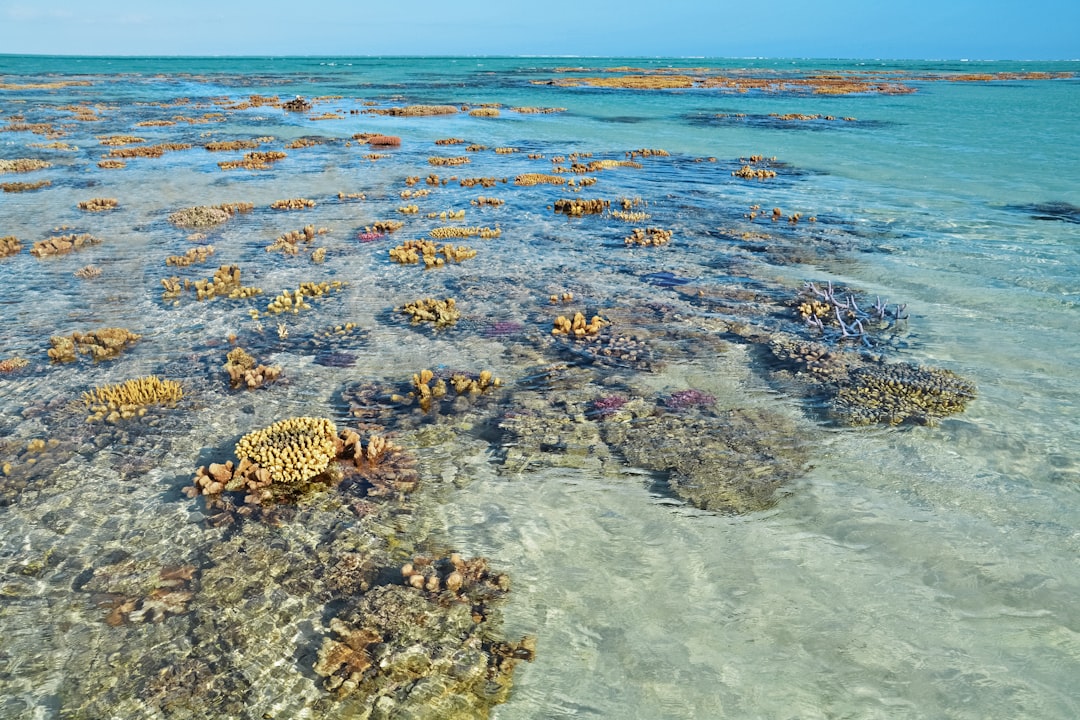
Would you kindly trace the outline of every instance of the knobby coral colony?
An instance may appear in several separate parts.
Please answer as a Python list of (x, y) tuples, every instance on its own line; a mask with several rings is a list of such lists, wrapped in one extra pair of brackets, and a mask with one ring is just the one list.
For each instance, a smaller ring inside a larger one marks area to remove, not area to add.
[(183, 489), (189, 497), (204, 495), (210, 508), (228, 508), (231, 502), (223, 493), (244, 493), (244, 503), (249, 507), (297, 501), (315, 491), (332, 487), (344, 479), (365, 481), (369, 486), (368, 496), (396, 495), (413, 491), (418, 483), (415, 461), (398, 446), (379, 434), (369, 434), (366, 438), (349, 428), (339, 432), (332, 420), (302, 416), (288, 418), (243, 436), (233, 450), (238, 462), (213, 463), (197, 469), (191, 486)]
[(427, 412), (444, 400), (451, 401), (456, 397), (467, 396), (476, 396), (501, 386), (502, 382), (500, 378), (494, 376), (490, 371), (484, 370), (475, 376), (462, 372), (449, 373), (443, 376), (437, 376), (430, 369), (425, 369), (412, 376), (412, 390), (405, 395), (393, 394), (390, 398), (391, 402), (402, 404), (411, 404), (415, 401), (422, 410)]
[(196, 297), (199, 301), (208, 300), (218, 297), (227, 297), (231, 299), (243, 299), (262, 293), (262, 289), (255, 287), (245, 287), (240, 284), (241, 271), (236, 265), (220, 266), (211, 279), (193, 281), (185, 279), (181, 282), (177, 276), (160, 280), (163, 286), (163, 300), (173, 300), (179, 297), (185, 290), (195, 289)]
[(5, 257), (19, 253), (23, 247), (19, 240), (14, 236), (7, 236), (3, 237), (0, 237), (0, 258)]
[(409, 240), (398, 246), (389, 250), (389, 257), (396, 262), (403, 264), (416, 264), (422, 261), (426, 269), (442, 266), (448, 261), (455, 263), (459, 263), (466, 259), (476, 257), (476, 250), (465, 246), (454, 246), (450, 244), (444, 244), (440, 249), (435, 242), (424, 240)]
[(95, 361), (115, 358), (125, 349), (142, 337), (123, 328), (104, 328), (84, 334), (76, 332), (69, 336), (53, 336), (50, 340), (52, 347), (47, 354), (54, 363), (64, 363), (76, 361), (76, 354), (90, 355)]
[(211, 227), (225, 222), (236, 214), (252, 212), (254, 205), (250, 203), (230, 203), (213, 206), (197, 206), (183, 209), (168, 215), (169, 222), (181, 228), (192, 229)]
[(431, 322), (437, 327), (443, 327), (451, 325), (460, 318), (460, 313), (456, 307), (456, 302), (452, 297), (444, 300), (437, 300), (433, 298), (427, 298), (410, 302), (401, 307), (401, 311), (411, 317), (413, 324), (418, 324), (422, 322)]
[(29, 252), (36, 257), (65, 254), (82, 248), (100, 243), (100, 239), (90, 234), (71, 234), (51, 237), (35, 243)]
[(230, 377), (230, 385), (234, 390), (244, 386), (251, 390), (261, 387), (265, 384), (275, 382), (280, 376), (283, 369), (279, 366), (267, 366), (260, 364), (241, 347), (237, 347), (228, 353), (223, 368)]
[(267, 308), (267, 312), (271, 314), (278, 314), (287, 312), (295, 314), (311, 307), (304, 299), (306, 297), (317, 298), (335, 291), (340, 291), (346, 284), (340, 281), (318, 282), (302, 282), (295, 291), (286, 290), (271, 301)]
[(555, 213), (562, 213), (571, 216), (582, 216), (586, 214), (599, 214), (604, 212), (610, 205), (610, 201), (602, 199), (581, 200), (575, 199), (557, 199), (553, 205)]
[(121, 420), (145, 415), (149, 406), (162, 405), (174, 406), (183, 396), (182, 388), (178, 382), (170, 380), (164, 380), (152, 375), (127, 381), (119, 384), (96, 387), (83, 395), (83, 400), (92, 413), (87, 419), (87, 423), (104, 420), (111, 423)]
[(584, 314), (579, 311), (575, 313), (572, 320), (560, 315), (555, 320), (551, 332), (553, 336), (568, 335), (576, 337), (592, 336), (598, 334), (601, 328), (607, 324), (599, 315), (595, 315), (587, 322)]

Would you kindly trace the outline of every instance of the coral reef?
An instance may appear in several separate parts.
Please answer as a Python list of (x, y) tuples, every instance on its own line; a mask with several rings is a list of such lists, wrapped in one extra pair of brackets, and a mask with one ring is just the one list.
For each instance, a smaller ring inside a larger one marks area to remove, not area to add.
[(151, 375), (117, 384), (99, 386), (83, 394), (83, 400), (92, 413), (87, 419), (87, 423), (104, 420), (111, 423), (121, 420), (145, 415), (149, 406), (156, 405), (174, 406), (183, 396), (182, 386), (177, 382)]
[(280, 377), (282, 370), (281, 366), (267, 366), (257, 363), (256, 359), (249, 354), (241, 347), (236, 347), (228, 353), (223, 368), (229, 376), (232, 389), (245, 387), (249, 390), (257, 389), (268, 383), (272, 383)]
[(470, 204), (480, 207), (486, 206), (497, 207), (504, 205), (505, 201), (499, 198), (480, 196), (470, 202)]
[(99, 136), (97, 139), (101, 145), (112, 146), (121, 146), (135, 144), (145, 143), (146, 139), (141, 137), (128, 135), (113, 135), (111, 136)]
[(254, 139), (239, 139), (227, 141), (216, 141), (208, 143), (203, 147), (208, 151), (217, 152), (245, 150), (249, 150), (257, 148), (264, 142), (272, 140), (272, 138), (265, 137)]
[(235, 214), (251, 212), (254, 206), (249, 203), (233, 203), (213, 206), (197, 206), (183, 209), (168, 215), (168, 221), (178, 227), (186, 229), (193, 229), (209, 227), (223, 223), (230, 219)]
[(433, 229), (428, 233), (431, 238), (439, 239), (479, 237), (482, 239), (491, 239), (501, 237), (501, 230), (498, 226), (494, 228), (470, 226), (472, 227), (446, 226), (444, 227), (437, 227)]
[(0, 238), (0, 257), (7, 257), (19, 253), (23, 247), (19, 240), (14, 236), (5, 236)]
[(458, 110), (457, 106), (447, 105), (409, 105), (409, 106), (386, 108), (373, 108), (362, 111), (365, 113), (392, 116), (409, 117), (443, 115), (457, 114)]
[(103, 270), (98, 266), (90, 264), (78, 269), (72, 274), (79, 279), (93, 279), (101, 276)]
[(223, 170), (243, 169), (252, 170), (266, 170), (271, 168), (273, 163), (282, 160), (287, 156), (286, 153), (278, 151), (267, 151), (263, 152), (247, 152), (240, 161), (222, 161), (217, 164)]
[(102, 160), (97, 163), (97, 167), (104, 169), (122, 169), (126, 167), (126, 162), (119, 160)]
[(948, 370), (922, 367), (907, 363), (868, 364), (852, 370), (849, 382), (842, 384), (829, 404), (828, 410), (832, 416), (844, 425), (867, 425), (881, 423), (890, 425), (909, 424), (934, 425), (941, 418), (963, 411), (976, 392), (973, 384)]
[(446, 146), (461, 144), (465, 144), (467, 142), (463, 139), (453, 137), (440, 139), (435, 140), (435, 145)]
[(494, 107), (482, 107), (470, 110), (468, 114), (473, 117), (499, 117), (500, 113), (499, 109)]
[(672, 231), (654, 227), (650, 227), (645, 229), (639, 228), (634, 228), (631, 235), (624, 238), (625, 245), (650, 246), (658, 246), (665, 245), (669, 243), (673, 235)]
[(9, 173), (18, 173), (29, 172), (50, 167), (52, 163), (42, 160), (24, 158), (12, 160), (0, 159), (0, 174)]
[(392, 233), (404, 227), (404, 222), (395, 220), (375, 221), (371, 226), (365, 226), (365, 233), (380, 233), (387, 234)]
[(20, 182), (0, 183), (0, 190), (7, 193), (16, 193), (32, 191), (46, 187), (51, 186), (51, 180), (42, 180), (34, 182)]
[(434, 166), (456, 166), (470, 163), (472, 159), (467, 156), (445, 157), (432, 156), (428, 158), (428, 163)]
[(115, 147), (104, 155), (104, 159), (127, 159), (141, 157), (156, 158), (160, 158), (167, 152), (172, 152), (186, 150), (192, 147), (190, 144), (182, 143), (164, 143), (156, 145), (137, 145), (130, 147)]
[(312, 104), (300, 96), (296, 96), (294, 99), (281, 103), (281, 108), (284, 110), (294, 112), (306, 112), (312, 108)]
[(820, 398), (828, 417), (841, 425), (900, 424), (933, 425), (943, 418), (963, 411), (977, 393), (974, 384), (950, 371), (904, 363), (886, 363), (882, 359), (849, 351), (843, 351), (818, 343), (800, 341), (777, 333), (769, 340), (769, 349), (783, 369), (771, 373), (774, 380), (795, 385), (795, 389)]
[(280, 251), (284, 254), (289, 255), (296, 255), (300, 252), (300, 243), (308, 244), (312, 243), (317, 235), (325, 234), (329, 232), (329, 228), (322, 228), (316, 229), (314, 225), (308, 225), (303, 228), (285, 233), (275, 239), (274, 243), (266, 247), (266, 252)]
[(316, 298), (341, 290), (345, 287), (345, 283), (336, 280), (317, 283), (313, 282), (302, 282), (295, 291), (285, 290), (268, 305), (267, 312), (271, 314), (278, 314), (288, 312), (295, 314), (304, 309), (310, 309), (310, 305), (304, 300), (305, 297)]
[(0, 361), (0, 374), (9, 374), (15, 372), (28, 366), (30, 362), (26, 359), (18, 356), (13, 356)]
[(448, 261), (457, 263), (476, 256), (476, 250), (465, 246), (454, 246), (450, 244), (444, 244), (440, 249), (435, 242), (424, 240), (409, 240), (400, 245), (389, 250), (389, 257), (396, 262), (403, 264), (415, 264), (422, 261), (426, 268), (440, 267)]
[(75, 332), (70, 337), (62, 336), (53, 336), (50, 340), (52, 347), (47, 353), (52, 361), (57, 363), (74, 362), (77, 353), (91, 356), (95, 361), (115, 358), (132, 344), (142, 337), (123, 328), (104, 328), (83, 334)]
[(389, 398), (392, 403), (410, 405), (414, 402), (425, 412), (435, 409), (445, 413), (453, 409), (455, 398), (462, 397), (474, 397), (485, 393), (502, 385), (501, 379), (494, 376), (492, 372), (485, 370), (476, 375), (459, 371), (441, 371), (437, 374), (431, 370), (425, 369), (413, 375), (411, 389), (406, 395), (394, 394)]
[(634, 423), (603, 421), (604, 438), (633, 465), (668, 473), (668, 483), (675, 494), (702, 509), (720, 512), (746, 513), (766, 508), (775, 502), (777, 489), (802, 476), (810, 457), (800, 429), (785, 416), (761, 408), (728, 410), (716, 416), (677, 415), (669, 414), (636, 419)]
[(551, 334), (556, 336), (561, 335), (572, 335), (578, 337), (589, 335), (595, 335), (607, 324), (599, 315), (595, 315), (587, 322), (584, 314), (579, 311), (575, 313), (572, 320), (561, 315), (556, 318)]
[(166, 265), (171, 266), (186, 267), (196, 263), (201, 263), (206, 261), (216, 251), (212, 245), (208, 245), (189, 249), (182, 255), (171, 255), (166, 258)]
[(276, 210), (292, 210), (312, 208), (316, 206), (316, 201), (305, 198), (293, 198), (291, 199), (284, 199), (275, 201), (271, 203), (270, 208)]
[(411, 317), (413, 325), (423, 322), (431, 322), (437, 327), (444, 327), (454, 324), (460, 317), (460, 313), (456, 307), (456, 301), (452, 298), (441, 300), (428, 298), (410, 302), (401, 307), (401, 311)]
[(51, 237), (33, 244), (30, 253), (36, 257), (40, 257), (65, 254), (79, 249), (100, 243), (100, 239), (90, 234), (71, 234)]
[(555, 213), (562, 213), (571, 216), (582, 216), (586, 214), (599, 214), (604, 212), (610, 205), (610, 201), (601, 199), (582, 200), (576, 199), (557, 199), (553, 205)]
[(514, 184), (520, 186), (534, 186), (543, 184), (562, 185), (566, 184), (566, 179), (555, 175), (536, 173), (525, 173), (515, 177)]
[(176, 276), (160, 280), (164, 288), (163, 299), (167, 300), (176, 299), (186, 290), (194, 289), (198, 301), (208, 300), (218, 297), (227, 297), (231, 299), (239, 299), (251, 297), (262, 292), (259, 288), (242, 286), (240, 282), (241, 270), (233, 264), (228, 266), (222, 265), (210, 279), (193, 281), (185, 279), (182, 283)]
[(114, 198), (94, 198), (87, 201), (78, 202), (78, 208), (85, 211), (92, 212), (99, 212), (114, 209), (118, 206), (118, 200)]

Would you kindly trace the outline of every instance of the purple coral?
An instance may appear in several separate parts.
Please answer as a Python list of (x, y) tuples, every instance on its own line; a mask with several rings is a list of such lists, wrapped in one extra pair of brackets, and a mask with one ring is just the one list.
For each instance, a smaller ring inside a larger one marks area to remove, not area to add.
[(629, 400), (625, 397), (614, 395), (599, 398), (593, 401), (591, 405), (590, 414), (594, 415), (600, 418), (604, 418), (614, 414), (624, 406)]
[(714, 405), (716, 401), (714, 396), (695, 389), (688, 389), (674, 392), (664, 401), (667, 408), (674, 410), (681, 410), (693, 407), (702, 407)]

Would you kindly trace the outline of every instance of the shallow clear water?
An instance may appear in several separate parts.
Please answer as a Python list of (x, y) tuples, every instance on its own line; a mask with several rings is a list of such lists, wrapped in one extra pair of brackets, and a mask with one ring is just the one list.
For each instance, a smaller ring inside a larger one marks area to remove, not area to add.
[[(1080, 146), (1073, 128), (1080, 104), (1077, 79), (975, 82), (913, 81), (915, 94), (846, 96), (563, 88), (541, 84), (561, 65), (752, 67), (760, 71), (869, 69), (851, 62), (499, 59), (85, 59), (0, 57), (0, 82), (14, 85), (80, 78), (90, 86), (0, 89), (0, 118), (61, 125), (72, 151), (30, 146), (50, 140), (28, 132), (0, 132), (0, 159), (41, 158), (52, 168), (0, 175), (0, 182), (52, 180), (40, 191), (0, 194), (0, 236), (15, 235), (26, 246), (60, 232), (91, 232), (103, 243), (64, 256), (0, 258), (2, 358), (25, 357), (29, 368), (0, 376), (5, 460), (23, 468), (29, 441), (77, 435), (83, 444), (0, 506), (0, 715), (7, 717), (228, 717), (229, 683), (190, 707), (153, 702), (153, 679), (135, 680), (154, 654), (181, 658), (213, 628), (261, 638), (210, 667), (240, 675), (248, 717), (339, 717), (310, 667), (325, 630), (326, 602), (281, 581), (274, 562), (306, 568), (304, 552), (326, 544), (331, 555), (360, 529), (316, 505), (305, 522), (227, 532), (204, 523), (204, 502), (179, 494), (197, 466), (226, 456), (238, 436), (294, 414), (341, 416), (339, 389), (360, 380), (400, 384), (424, 367), (493, 369), (506, 385), (491, 414), (401, 431), (400, 443), (416, 450), (428, 489), (401, 535), (410, 551), (439, 546), (486, 557), (513, 582), (502, 610), (506, 637), (537, 636), (537, 659), (516, 669), (513, 692), (494, 717), (1073, 718), (1080, 713), (1073, 685), (1080, 666), (1080, 450), (1080, 280)], [(964, 411), (933, 426), (849, 428), (830, 423), (819, 404), (771, 378), (759, 347), (728, 331), (736, 319), (768, 332), (806, 333), (795, 315), (776, 311), (809, 279), (908, 304), (906, 330), (881, 350), (893, 360), (949, 369), (974, 382), (979, 394)], [(603, 441), (602, 418), (577, 416), (605, 393), (660, 400), (686, 388), (711, 394), (718, 410), (763, 408), (785, 419), (808, 454), (807, 469), (766, 509), (738, 515), (698, 510), (672, 493), (663, 474), (636, 467)], [(643, 167), (603, 170), (579, 197), (646, 199), (651, 225), (674, 231), (670, 246), (628, 249), (629, 224), (601, 215), (570, 220), (547, 209), (566, 189), (512, 184), (521, 172), (550, 172), (552, 156), (578, 152), (615, 160), (637, 148), (664, 148), (671, 156), (640, 159)], [(188, 613), (113, 628), (89, 578), (130, 559), (156, 567), (195, 564), (203, 580)], [(186, 403), (157, 426), (95, 441), (83, 428), (82, 391), (150, 373), (181, 379)], [(556, 314), (585, 308), (606, 314), (619, 331), (646, 333), (659, 355), (653, 368), (611, 367), (560, 352), (547, 336)], [(428, 271), (389, 262), (387, 248), (444, 224), (500, 226), (500, 238), (456, 240), (479, 250), (476, 259)], [(206, 278), (222, 264), (236, 264), (266, 294), (249, 301), (162, 302), (161, 277)], [(50, 364), (48, 338), (107, 326), (126, 327), (144, 337), (115, 361)], [(287, 382), (249, 393), (231, 392), (220, 368), (230, 333), (265, 348), (256, 357), (282, 366)], [(274, 136), (263, 151), (309, 135), (332, 141), (293, 151), (267, 171), (221, 170), (216, 163), (242, 155), (203, 150), (209, 140)], [(295, 341), (346, 320), (367, 332), (347, 368), (321, 364), (301, 345), (273, 344), (281, 321)], [(137, 128), (142, 120), (222, 111), (213, 98), (329, 96), (308, 115), (267, 107), (228, 112), (223, 122)], [(337, 279), (349, 285), (298, 316), (252, 318), (247, 313), (300, 281)], [(102, 171), (97, 137), (115, 133), (194, 147)], [(166, 216), (183, 207), (243, 201), (256, 205), (193, 243)], [(361, 105), (503, 103), (501, 116), (402, 118), (357, 114)], [(464, 319), (443, 333), (413, 328), (393, 308), (431, 295), (456, 297)], [(327, 228), (324, 265), (263, 251), (279, 234), (310, 224)], [(906, 63), (894, 67), (907, 73), (1075, 71), (1073, 63)], [(509, 177), (490, 190), (449, 183), (416, 200), (401, 200), (405, 177)], [(529, 413), (565, 423), (562, 448), (535, 443), (507, 419)], [(266, 573), (265, 594), (225, 601), (220, 576)], [(779, 158), (778, 178), (749, 182), (730, 175), (752, 153)], [(359, 131), (401, 135), (402, 147), (373, 162), (365, 145), (344, 143)], [(236, 539), (285, 554), (260, 570), (228, 558)], [(163, 258), (209, 241), (217, 253), (201, 266), (166, 268)], [(795, 226), (744, 217), (754, 204), (818, 218)], [(368, 244), (356, 239), (365, 226), (388, 218), (407, 222), (397, 234)], [(511, 156), (433, 144), (446, 137), (521, 149)], [(658, 271), (689, 279), (704, 295), (644, 281)], [(828, 114), (851, 121), (775, 122), (769, 113)], [(99, 103), (100, 122), (74, 121), (64, 105)], [(311, 210), (274, 212), (269, 203), (296, 196), (318, 201)], [(91, 215), (76, 205), (93, 197), (116, 197), (118, 209)], [(758, 293), (744, 307), (712, 301), (735, 287)], [(572, 364), (565, 380), (538, 381), (538, 367)], [(426, 158), (468, 154), (469, 165), (432, 168)], [(465, 221), (430, 220), (425, 213), (463, 208)], [(565, 107), (551, 115), (518, 114), (507, 107)], [(89, 262), (104, 269), (96, 280), (71, 275)], [(502, 197), (502, 207), (471, 206), (478, 195)], [(552, 307), (547, 296), (570, 290), (575, 301)], [(739, 239), (747, 230), (774, 237), (757, 243)], [(364, 192), (364, 201), (340, 201), (337, 193)], [(415, 201), (418, 216), (396, 211)]]

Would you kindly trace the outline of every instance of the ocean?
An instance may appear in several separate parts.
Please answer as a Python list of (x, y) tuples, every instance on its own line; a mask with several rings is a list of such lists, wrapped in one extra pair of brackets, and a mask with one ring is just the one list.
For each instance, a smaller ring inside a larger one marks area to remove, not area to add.
[[(119, 58), (0, 56), (0, 220), (0, 300), (0, 718), (991, 718), (1080, 717), (1080, 411), (1080, 88), (1077, 63), (547, 57)], [(263, 475), (231, 463), (258, 442)]]

